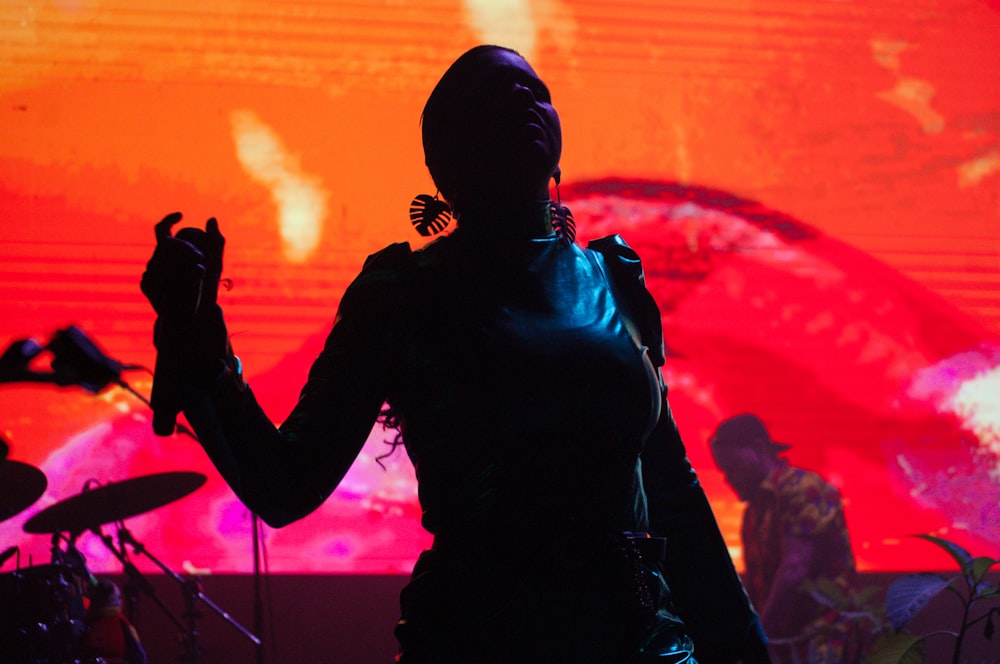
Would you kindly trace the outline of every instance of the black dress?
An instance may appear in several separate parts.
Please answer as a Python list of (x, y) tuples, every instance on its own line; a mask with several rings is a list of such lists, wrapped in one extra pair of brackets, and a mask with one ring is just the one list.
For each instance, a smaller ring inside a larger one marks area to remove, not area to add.
[[(683, 661), (691, 644), (675, 611), (686, 618), (701, 664), (732, 661), (762, 638), (670, 414), (658, 367), (664, 362), (658, 309), (644, 286), (639, 258), (616, 236), (584, 248), (554, 237), (483, 240), (469, 224), (417, 251), (397, 243), (372, 256), (343, 296), (333, 329), (289, 418), (276, 430), (259, 408), (228, 356), (222, 377), (207, 386), (188, 389), (183, 410), (216, 466), (246, 505), (277, 527), (310, 513), (329, 496), (360, 450), (384, 403), (389, 404), (417, 473), (423, 526), (435, 536), (432, 549), (423, 553), (401, 598), (402, 617), (396, 629), (404, 662), (627, 662), (637, 655), (654, 629), (649, 649), (677, 654), (657, 661)], [(648, 543), (622, 533), (648, 533), (668, 539), (665, 559)], [(672, 604), (663, 577), (675, 588)]]

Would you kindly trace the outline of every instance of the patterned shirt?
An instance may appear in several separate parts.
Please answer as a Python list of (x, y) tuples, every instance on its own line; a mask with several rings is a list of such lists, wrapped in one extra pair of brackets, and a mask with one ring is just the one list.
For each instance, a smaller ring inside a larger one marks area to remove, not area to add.
[[(813, 580), (824, 576), (845, 588), (849, 586), (854, 574), (855, 566), (839, 492), (816, 473), (783, 463), (766, 477), (746, 508), (741, 532), (746, 570), (744, 580), (747, 591), (756, 606), (763, 607), (779, 567), (784, 537), (805, 537), (817, 539), (818, 549), (826, 554), (815, 563), (807, 578)], [(822, 612), (822, 607), (817, 606), (817, 615)]]

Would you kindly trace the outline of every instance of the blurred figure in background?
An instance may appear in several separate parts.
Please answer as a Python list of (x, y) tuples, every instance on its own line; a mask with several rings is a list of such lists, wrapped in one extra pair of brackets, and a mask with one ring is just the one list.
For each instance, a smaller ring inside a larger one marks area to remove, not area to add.
[(815, 598), (811, 591), (817, 583), (832, 583), (845, 595), (853, 587), (856, 574), (841, 498), (838, 491), (817, 473), (792, 466), (779, 455), (789, 449), (788, 445), (773, 441), (763, 422), (753, 414), (741, 414), (720, 422), (710, 441), (711, 452), (727, 482), (746, 505), (741, 530), (745, 567), (744, 584), (754, 605), (760, 612), (764, 629), (769, 639), (772, 660), (777, 663), (848, 661), (855, 654), (848, 628), (831, 608)]
[(86, 613), (85, 624), (84, 649), (86, 656), (99, 658), (97, 661), (109, 664), (146, 664), (147, 660), (137, 632), (123, 613), (121, 593), (117, 585), (107, 579), (101, 579), (95, 583), (89, 593), (90, 603)]

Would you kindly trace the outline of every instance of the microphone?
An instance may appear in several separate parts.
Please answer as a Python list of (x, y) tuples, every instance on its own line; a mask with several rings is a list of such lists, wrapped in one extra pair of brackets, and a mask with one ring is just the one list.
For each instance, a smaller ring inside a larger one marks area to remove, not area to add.
[(62, 386), (77, 385), (95, 394), (101, 391), (111, 384), (119, 382), (123, 368), (120, 362), (108, 356), (81, 330), (73, 325), (56, 332), (46, 348), (55, 356), (51, 363), (56, 384)]
[[(181, 307), (183, 313), (167, 321), (157, 318), (154, 330), (154, 340), (157, 350), (150, 404), (153, 411), (152, 426), (155, 436), (171, 436), (178, 430), (177, 418), (181, 411), (181, 395), (184, 382), (182, 368), (186, 362), (185, 355), (190, 352), (189, 336), (200, 308), (205, 287), (204, 278), (197, 286), (197, 297), (192, 307)], [(192, 246), (203, 256), (210, 255), (210, 241), (205, 230), (193, 227), (186, 227), (177, 231), (173, 238), (167, 238), (165, 242), (182, 242)]]
[(160, 320), (156, 320), (156, 329), (154, 334), (157, 350), (154, 372), (154, 380), (150, 400), (150, 405), (153, 411), (152, 426), (154, 433), (159, 436), (170, 436), (177, 430), (176, 420), (181, 411), (180, 389), (183, 383), (179, 375), (179, 366), (183, 361), (185, 346), (182, 333), (171, 325), (162, 325)]

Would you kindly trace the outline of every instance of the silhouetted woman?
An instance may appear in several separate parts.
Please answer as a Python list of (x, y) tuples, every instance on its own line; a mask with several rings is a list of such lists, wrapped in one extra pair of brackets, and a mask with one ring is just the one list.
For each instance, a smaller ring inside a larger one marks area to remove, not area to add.
[(766, 661), (759, 628), (672, 420), (658, 367), (664, 363), (659, 311), (644, 286), (638, 258), (618, 237), (606, 238), (581, 249), (566, 232), (555, 233), (548, 188), (561, 155), (561, 128), (547, 88), (524, 59), (505, 47), (481, 46), (464, 53), (446, 72), (427, 100), (422, 121), (426, 165), (457, 219), (457, 229), (417, 251), (397, 243), (370, 257), (341, 300), (335, 324), (291, 415), (276, 429), (257, 405), (230, 349), (215, 298), (223, 241), (215, 222), (169, 235), (180, 214), (168, 216), (158, 226), (158, 246), (144, 276), (143, 289), (158, 313), (160, 410), (182, 409), (214, 464), (244, 503), (275, 528), (312, 513), (331, 494), (354, 460), (385, 403), (417, 472), (424, 527), (435, 536), (432, 548), (421, 555), (401, 599), (401, 618), (396, 628), (403, 663), (689, 662), (692, 641), (699, 662)]

